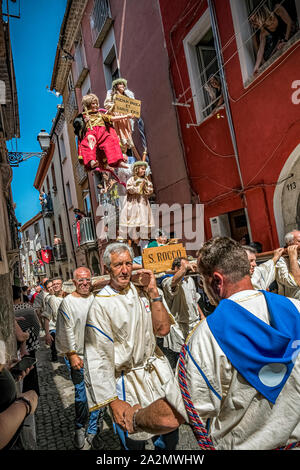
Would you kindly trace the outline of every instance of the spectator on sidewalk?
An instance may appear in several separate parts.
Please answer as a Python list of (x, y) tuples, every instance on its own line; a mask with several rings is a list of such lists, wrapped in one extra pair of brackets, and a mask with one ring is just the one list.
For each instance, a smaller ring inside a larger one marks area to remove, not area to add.
[[(11, 365), (6, 361), (6, 350), (4, 341), (0, 339), (0, 450), (20, 449), (24, 448), (20, 437), (25, 420), (30, 414), (34, 414), (38, 403), (38, 397), (34, 390), (29, 390), (18, 395), (15, 380), (9, 370)], [(22, 374), (23, 377), (30, 371), (28, 370)]]
[[(75, 429), (74, 444), (76, 448), (80, 449), (85, 447), (86, 440), (88, 446), (92, 447), (93, 440), (98, 432), (98, 425), (99, 413), (103, 414), (103, 410), (96, 410), (89, 413), (87, 398), (85, 389), (83, 360), (84, 352), (84, 335), (87, 315), (94, 298), (91, 292), (91, 271), (85, 267), (79, 267), (74, 271), (73, 280), (75, 287), (75, 291), (63, 299), (58, 309), (56, 328), (56, 347), (59, 354), (64, 356), (66, 364), (70, 372), (71, 378), (75, 388)], [(88, 421), (87, 434), (85, 432), (85, 426)]]
[[(28, 338), (26, 341), (26, 354), (35, 359), (36, 357), (36, 351), (40, 348), (39, 342), (40, 324), (36, 313), (32, 305), (27, 302), (22, 302), (22, 292), (20, 287), (13, 285), (13, 298), (15, 318), (23, 332), (28, 334)], [(39, 384), (36, 364), (35, 364), (29, 374), (24, 378), (22, 390), (24, 392), (34, 389), (38, 396), (40, 395)]]
[(63, 291), (62, 286), (63, 283), (61, 278), (55, 278), (52, 282), (53, 295), (47, 296), (45, 304), (46, 304), (46, 308), (42, 315), (44, 318), (45, 334), (45, 338), (46, 344), (50, 346), (51, 350), (51, 361), (56, 363), (57, 359), (57, 353), (55, 344), (56, 324), (57, 315), (58, 309), (63, 299), (67, 294)]

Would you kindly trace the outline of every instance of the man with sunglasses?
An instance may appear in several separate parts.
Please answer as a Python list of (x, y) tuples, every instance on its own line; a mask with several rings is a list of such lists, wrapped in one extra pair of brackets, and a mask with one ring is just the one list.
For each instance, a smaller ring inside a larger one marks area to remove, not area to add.
[[(73, 282), (75, 286), (75, 291), (66, 297), (59, 306), (56, 327), (56, 346), (59, 354), (64, 356), (66, 364), (70, 372), (71, 378), (75, 388), (75, 429), (74, 444), (76, 448), (80, 449), (85, 446), (92, 446), (92, 442), (98, 430), (98, 426), (99, 410), (89, 413), (84, 380), (83, 354), (84, 352), (84, 334), (87, 314), (94, 297), (91, 292), (91, 273), (89, 269), (85, 267), (79, 267), (74, 271), (73, 278)], [(85, 426), (88, 420), (87, 439), (85, 433)]]

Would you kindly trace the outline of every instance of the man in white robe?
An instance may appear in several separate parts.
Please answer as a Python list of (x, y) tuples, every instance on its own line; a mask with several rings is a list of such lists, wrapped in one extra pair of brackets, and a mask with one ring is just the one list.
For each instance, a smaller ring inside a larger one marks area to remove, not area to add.
[(168, 276), (162, 280), (161, 284), (166, 301), (176, 322), (175, 324), (171, 326), (170, 333), (164, 339), (164, 346), (179, 354), (183, 345), (188, 335), (200, 320), (204, 318), (198, 303), (200, 296), (197, 292), (194, 280), (187, 275), (188, 271), (195, 271), (197, 268), (195, 264), (191, 264), (186, 258), (176, 258), (172, 264), (172, 269), (176, 273), (172, 276)]
[[(75, 427), (74, 444), (76, 448), (81, 449), (93, 445), (93, 440), (97, 433), (98, 427), (99, 410), (92, 412), (89, 417), (88, 405), (85, 388), (84, 379), (83, 357), (84, 353), (84, 335), (87, 315), (94, 298), (93, 294), (91, 294), (91, 275), (90, 270), (85, 267), (79, 267), (74, 271), (73, 280), (75, 287), (75, 291), (63, 299), (58, 309), (56, 325), (56, 347), (59, 354), (65, 356), (65, 361), (70, 373), (75, 389)], [(88, 421), (87, 434), (85, 437), (85, 426)]]
[(267, 290), (271, 284), (275, 281), (277, 263), (281, 256), (285, 248), (279, 248), (274, 251), (272, 259), (260, 264), (257, 267), (256, 260), (256, 250), (250, 246), (245, 245), (243, 247), (246, 251), (250, 265), (250, 271), (251, 281), (254, 288), (258, 290)]
[[(148, 283), (144, 290), (136, 288), (131, 280), (133, 257), (132, 249), (123, 243), (113, 243), (107, 247), (104, 253), (103, 261), (110, 274), (110, 283), (96, 295), (88, 314), (85, 335), (85, 379), (90, 411), (109, 405), (123, 450), (142, 450), (145, 446), (145, 440), (155, 435), (141, 433), (130, 440), (122, 429), (125, 423), (124, 418), (125, 410), (136, 404), (146, 406), (158, 398), (164, 396), (163, 385), (175, 379), (170, 364), (156, 344), (156, 336), (164, 336), (169, 333), (170, 325), (169, 315), (158, 292), (154, 274), (146, 269), (138, 272), (148, 277)], [(178, 439), (178, 434), (177, 430), (169, 435), (155, 438), (154, 444), (157, 449), (175, 449)]]
[(43, 283), (43, 288), (39, 294), (35, 297), (33, 304), (33, 306), (36, 310), (39, 319), (42, 324), (43, 327), (44, 325), (44, 320), (42, 314), (46, 309), (46, 299), (48, 296), (53, 294), (52, 289), (52, 280), (48, 279), (45, 279)]
[[(249, 274), (249, 265), (245, 251), (238, 243), (228, 238), (219, 237), (205, 243), (199, 252), (198, 267), (203, 280), (204, 288), (212, 303), (219, 306), (211, 315), (199, 323), (190, 336), (179, 360), (180, 370), (186, 372), (186, 382), (193, 406), (204, 426), (210, 420), (209, 431), (205, 437), (207, 446), (219, 450), (271, 450), (287, 446), (296, 447), (300, 446), (300, 411), (299, 404), (300, 358), (299, 354), (300, 302), (294, 299), (288, 299), (279, 295), (266, 292), (266, 295), (253, 289)], [(166, 398), (158, 400), (146, 408), (140, 409), (136, 406), (126, 412), (126, 427), (130, 433), (141, 429), (154, 432), (168, 432), (189, 419), (179, 384), (183, 385), (184, 381), (179, 374), (177, 389), (172, 382), (165, 387)], [(289, 333), (282, 336), (282, 324)], [(279, 352), (275, 343), (281, 337)], [(280, 303), (284, 309), (273, 308)], [(261, 360), (265, 361), (265, 365), (260, 368)]]
[(300, 300), (300, 260), (298, 257), (298, 249), (300, 245), (300, 230), (294, 230), (285, 235), (285, 243), (287, 247), (288, 256), (280, 258), (277, 264), (276, 274), (276, 278), (278, 285), (278, 293), (285, 296), (295, 298)]
[(53, 295), (46, 296), (45, 303), (45, 310), (41, 314), (44, 319), (45, 337), (46, 344), (50, 346), (51, 350), (51, 361), (56, 363), (57, 359), (57, 353), (55, 345), (56, 322), (58, 309), (62, 301), (65, 294), (62, 288), (62, 279), (57, 278), (52, 281), (52, 285)]

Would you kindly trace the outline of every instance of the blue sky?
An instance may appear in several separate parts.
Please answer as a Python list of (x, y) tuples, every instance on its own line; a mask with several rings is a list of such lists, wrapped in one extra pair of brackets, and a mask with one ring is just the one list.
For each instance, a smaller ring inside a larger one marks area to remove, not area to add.
[[(56, 106), (63, 101), (48, 91), (45, 87), (50, 86), (60, 28), (66, 7), (66, 0), (19, 0), (15, 4), (9, 0), (10, 14), (18, 14), (20, 1), (21, 1), (21, 19), (10, 18), (10, 29), (12, 48), (16, 79), (19, 109), (20, 127), (21, 138), (7, 143), (8, 151), (39, 152), (40, 147), (36, 137), (42, 128), (50, 132), (52, 125), (52, 120), (56, 114)], [(40, 158), (34, 157), (22, 163), (18, 168), (13, 168), (12, 192), (14, 201), (16, 205), (16, 215), (19, 222), (23, 224), (37, 214), (40, 210), (40, 205), (38, 197), (38, 192), (33, 185)], [(3, 11), (6, 11), (6, 0), (3, 4)]]

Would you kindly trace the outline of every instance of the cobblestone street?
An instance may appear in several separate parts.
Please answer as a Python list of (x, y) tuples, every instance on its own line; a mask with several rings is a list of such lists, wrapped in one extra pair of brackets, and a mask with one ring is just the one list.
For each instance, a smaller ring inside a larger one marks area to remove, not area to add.
[[(36, 420), (37, 450), (75, 450), (73, 443), (74, 423), (74, 388), (69, 376), (68, 370), (64, 362), (63, 358), (59, 358), (58, 362), (52, 363), (50, 360), (50, 350), (45, 344), (42, 336), (40, 339), (40, 348), (37, 353), (39, 382), (41, 395), (40, 394), (39, 404), (35, 414)], [(101, 440), (97, 440), (96, 449), (102, 449), (105, 451), (120, 450), (120, 445), (117, 437), (114, 433), (111, 420), (107, 412), (105, 413), (103, 430), (101, 434)], [(197, 450), (198, 446), (189, 425), (182, 425), (180, 428), (180, 434), (179, 443), (177, 447), (178, 450)], [(152, 441), (148, 441), (146, 449), (153, 449)]]

